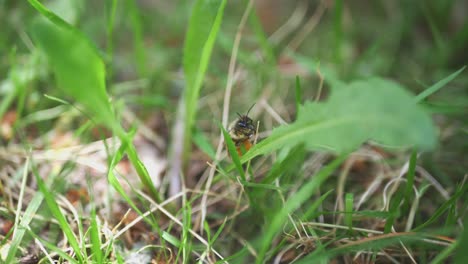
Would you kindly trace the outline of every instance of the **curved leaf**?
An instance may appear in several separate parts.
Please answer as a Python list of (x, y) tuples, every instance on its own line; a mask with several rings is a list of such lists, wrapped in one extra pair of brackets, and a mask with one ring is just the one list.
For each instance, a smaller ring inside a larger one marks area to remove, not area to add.
[[(53, 70), (59, 87), (68, 95), (72, 97), (84, 107), (84, 111), (91, 115), (97, 123), (102, 123), (111, 128), (115, 128), (119, 129), (119, 125), (115, 118), (110, 105), (106, 91), (105, 80), (105, 66), (102, 60), (93, 46), (85, 36), (64, 21), (58, 23), (54, 23), (41, 17), (35, 21), (32, 26), (32, 35), (35, 42), (46, 55), (50, 65)], [(56, 20), (61, 18), (55, 17)]]
[(308, 149), (324, 149), (339, 153), (351, 151), (357, 148), (367, 140), (373, 140), (385, 145), (397, 147), (407, 147), (411, 146), (421, 150), (427, 150), (433, 148), (436, 143), (436, 133), (430, 116), (424, 109), (416, 104), (412, 95), (399, 85), (393, 82), (377, 78), (373, 78), (363, 81), (357, 81), (347, 85), (336, 85), (327, 101), (318, 103), (308, 101), (300, 110), (301, 114), (295, 122), (290, 125), (280, 127), (274, 130), (270, 136), (255, 146), (242, 157), (241, 161), (244, 162), (258, 155), (268, 153), (282, 147), (304, 143)]

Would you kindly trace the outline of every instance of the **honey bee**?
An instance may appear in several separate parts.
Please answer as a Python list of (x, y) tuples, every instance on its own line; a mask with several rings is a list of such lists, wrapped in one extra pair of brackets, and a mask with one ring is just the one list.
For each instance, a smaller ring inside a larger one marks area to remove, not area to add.
[(252, 146), (253, 141), (257, 130), (256, 125), (254, 125), (253, 121), (248, 115), (251, 110), (255, 104), (249, 108), (249, 109), (245, 115), (237, 114), (239, 117), (235, 120), (229, 125), (228, 130), (229, 134), (233, 141), (236, 147), (239, 156), (248, 151)]

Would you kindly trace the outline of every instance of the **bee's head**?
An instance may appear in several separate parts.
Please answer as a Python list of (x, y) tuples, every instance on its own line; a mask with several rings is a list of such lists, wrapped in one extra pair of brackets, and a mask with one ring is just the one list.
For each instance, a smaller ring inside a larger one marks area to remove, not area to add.
[(252, 104), (252, 106), (247, 113), (248, 114), (242, 115), (238, 113), (236, 114), (239, 116), (229, 127), (229, 131), (232, 138), (237, 141), (250, 139), (256, 132), (256, 126), (255, 126), (253, 121), (248, 115), (253, 106)]
[(238, 113), (237, 113), (239, 117), (235, 125), (236, 129), (244, 134), (248, 135), (249, 136), (255, 133), (256, 129), (253, 123), (253, 120), (246, 115), (241, 115)]
[(245, 115), (242, 115), (238, 113), (237, 114), (239, 117), (235, 125), (236, 130), (242, 134), (248, 137), (253, 136), (256, 132), (256, 128), (253, 122), (253, 121), (248, 115), (250, 111), (253, 107), (256, 104), (253, 104), (249, 109)]

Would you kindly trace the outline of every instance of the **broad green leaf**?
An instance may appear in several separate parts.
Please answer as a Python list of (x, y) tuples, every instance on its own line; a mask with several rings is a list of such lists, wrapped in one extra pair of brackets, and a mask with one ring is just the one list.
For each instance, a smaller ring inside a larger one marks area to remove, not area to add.
[(46, 8), (36, 0), (29, 0), (30, 4), (36, 8), (41, 14), (47, 18), (39, 18), (32, 24), (32, 34), (35, 42), (45, 54), (55, 74), (58, 86), (67, 94), (72, 97), (83, 106), (85, 112), (97, 123), (102, 124), (113, 130), (119, 137), (123, 143), (128, 144), (127, 153), (132, 164), (135, 168), (139, 176), (141, 181), (150, 191), (156, 201), (159, 201), (159, 195), (152, 182), (148, 172), (139, 158), (128, 134), (126, 134), (113, 112), (106, 90), (105, 77), (105, 66), (96, 49), (91, 43), (83, 34)]
[[(102, 123), (112, 129), (117, 129), (121, 132), (119, 124), (116, 120), (110, 105), (105, 86), (105, 67), (103, 62), (93, 46), (84, 35), (64, 21), (60, 23), (54, 23), (41, 17), (35, 21), (32, 26), (32, 36), (38, 46), (45, 54), (52, 69), (55, 74), (58, 86), (68, 95), (72, 97), (83, 106), (83, 110), (91, 116), (98, 123)], [(56, 16), (55, 19), (61, 19)]]
[(274, 130), (270, 136), (255, 146), (241, 158), (242, 163), (258, 155), (268, 153), (285, 146), (296, 145), (302, 143), (309, 149), (325, 149), (338, 153), (342, 153), (354, 150), (367, 140), (372, 140), (385, 145), (395, 147), (414, 147), (420, 150), (427, 150), (433, 148), (436, 143), (436, 134), (430, 115), (414, 102), (414, 97), (402, 87), (396, 83), (378, 78), (373, 78), (367, 80), (354, 82), (348, 85), (335, 85), (328, 100), (324, 102), (307, 102), (301, 109), (301, 114), (295, 122), (287, 126), (282, 126)]

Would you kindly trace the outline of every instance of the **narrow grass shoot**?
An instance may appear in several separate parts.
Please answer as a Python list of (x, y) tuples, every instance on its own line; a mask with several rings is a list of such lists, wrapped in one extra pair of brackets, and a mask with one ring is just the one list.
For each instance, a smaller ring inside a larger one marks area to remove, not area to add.
[(354, 199), (354, 195), (351, 193), (347, 193), (345, 196), (345, 215), (344, 219), (345, 225), (347, 225), (349, 229), (350, 234), (354, 233), (353, 232), (353, 213)]
[(185, 93), (183, 99), (185, 101), (184, 105), (185, 109), (184, 121), (184, 151), (185, 155), (184, 160), (187, 159), (191, 149), (192, 131), (196, 115), (199, 96), (203, 81), (213, 49), (216, 38), (220, 28), (224, 11), (227, 0), (220, 1), (198, 0), (194, 4), (189, 22), (184, 48), (184, 52), (183, 65), (186, 83)]
[[(95, 202), (94, 204), (94, 199), (91, 199), (91, 207), (90, 222), (90, 226), (88, 230), (89, 234), (91, 256), (95, 264), (96, 263), (103, 263), (105, 258), (107, 257), (104, 253), (106, 252), (102, 250), (101, 249), (102, 244), (101, 237), (101, 229), (99, 223), (98, 217), (96, 213)], [(90, 196), (93, 197), (93, 195)]]
[[(29, 226), (43, 201), (44, 197), (41, 192), (36, 192), (31, 201), (26, 208), (21, 218), (18, 210), (15, 216), (15, 225), (13, 229), (12, 237), (8, 254), (5, 260), (5, 263), (12, 263), (21, 244), (25, 235), (28, 226)], [(23, 170), (23, 183), (21, 188), (18, 206), (22, 205), (21, 200), (24, 194), (25, 185), (27, 176), (30, 171), (30, 167), (29, 165), (30, 161), (28, 157), (25, 163)]]
[(267, 226), (263, 236), (260, 242), (261, 243), (258, 249), (258, 253), (256, 261), (257, 264), (263, 263), (267, 252), (268, 248), (271, 244), (275, 235), (281, 228), (288, 215), (298, 208), (302, 203), (310, 197), (313, 193), (334, 171), (345, 159), (348, 155), (342, 155), (327, 165), (314, 176), (308, 183), (304, 184), (300, 190), (299, 190), (288, 199), (281, 210), (272, 218), (271, 223)]
[(462, 68), (453, 73), (434, 84), (417, 95), (414, 99), (417, 103), (421, 102), (429, 96), (442, 88), (446, 85), (451, 81), (456, 78), (459, 74), (465, 70), (466, 66), (463, 66)]
[[(45, 247), (58, 256), (60, 261), (66, 260), (70, 263), (76, 264), (80, 263), (84, 263), (79, 261), (73, 256), (69, 253), (65, 252), (63, 248), (58, 247), (57, 245), (46, 240), (41, 237), (30, 230), (27, 230), (30, 235), (42, 243)], [(8, 263), (12, 263), (14, 262), (10, 262)], [(9, 262), (4, 262), (7, 263)]]
[[(79, 262), (85, 262), (86, 258), (84, 253), (85, 251), (80, 244), (77, 237), (72, 228), (68, 222), (66, 216), (64, 215), (57, 202), (53, 191), (47, 186), (37, 171), (33, 167), (33, 173), (35, 176), (39, 189), (43, 195), (46, 203), (55, 220), (56, 219), (64, 234), (74, 251)], [(81, 222), (76, 224), (81, 225)]]
[(125, 9), (129, 12), (130, 22), (132, 28), (133, 36), (133, 44), (135, 60), (138, 72), (140, 76), (146, 76), (147, 74), (146, 60), (147, 56), (146, 50), (144, 46), (143, 31), (143, 21), (136, 2), (134, 1), (124, 1)]
[(411, 195), (413, 191), (416, 167), (417, 157), (417, 152), (413, 150), (411, 155), (410, 158), (408, 169), (408, 171), (406, 175), (406, 183), (404, 197), (404, 205), (403, 207), (405, 210), (409, 208), (411, 203), (412, 203), (412, 197)]
[(218, 125), (222, 131), (227, 148), (227, 149), (236, 168), (242, 180), (246, 181), (246, 178), (244, 170), (240, 161), (240, 158), (234, 143), (229, 134), (226, 130), (222, 125), (221, 123), (218, 123)]
[(192, 249), (192, 236), (190, 232), (190, 230), (192, 227), (192, 209), (191, 205), (188, 201), (183, 208), (185, 209), (182, 211), (183, 217), (182, 236), (181, 243), (181, 247), (182, 251), (183, 261), (184, 263), (188, 263)]
[(453, 206), (456, 206), (456, 204), (460, 197), (468, 192), (468, 184), (463, 184), (457, 188), (454, 194), (446, 201), (433, 213), (429, 219), (420, 225), (414, 228), (412, 231), (420, 231), (427, 227), (438, 219), (448, 210)]
[(299, 116), (300, 114), (300, 110), (302, 103), (302, 94), (300, 81), (299, 76), (296, 76), (295, 79), (295, 94), (296, 112), (296, 116)]

